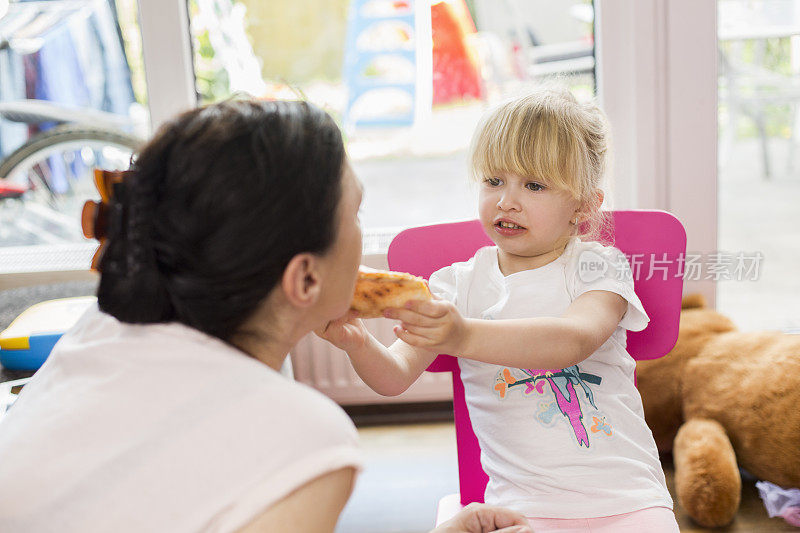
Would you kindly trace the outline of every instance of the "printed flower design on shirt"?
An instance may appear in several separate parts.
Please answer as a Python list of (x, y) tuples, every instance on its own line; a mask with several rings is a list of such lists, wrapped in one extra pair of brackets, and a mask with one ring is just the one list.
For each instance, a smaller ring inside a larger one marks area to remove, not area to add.
[(612, 436), (612, 429), (611, 425), (606, 422), (606, 418), (604, 416), (600, 418), (594, 416), (592, 417), (594, 424), (591, 428), (592, 433), (597, 433), (601, 431), (605, 432), (607, 436)]
[[(602, 382), (602, 377), (592, 374), (582, 373), (577, 365), (560, 370), (543, 370), (521, 369), (528, 377), (522, 378), (517, 378), (511, 373), (511, 369), (505, 368), (498, 374), (494, 387), (501, 399), (505, 397), (511, 388), (525, 385), (524, 395), (531, 394), (534, 390), (540, 394), (544, 394), (544, 383), (548, 383), (553, 394), (557, 408), (568, 421), (573, 430), (579, 446), (590, 447), (589, 437), (583, 422), (584, 414), (574, 386), (579, 384), (593, 409), (597, 410), (593, 394), (587, 383), (598, 385)], [(611, 426), (603, 424), (609, 428), (606, 433), (610, 436)], [(604, 427), (598, 426), (604, 431)]]
[(554, 401), (548, 403), (544, 402), (540, 402), (539, 406), (539, 410), (537, 413), (537, 418), (543, 425), (548, 426), (552, 425), (555, 417), (560, 412), (557, 403)]

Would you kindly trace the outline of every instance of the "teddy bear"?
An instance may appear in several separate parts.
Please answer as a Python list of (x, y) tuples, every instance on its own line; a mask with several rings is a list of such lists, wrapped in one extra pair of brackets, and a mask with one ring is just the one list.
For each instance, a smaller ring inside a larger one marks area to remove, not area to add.
[(730, 319), (709, 308), (701, 294), (693, 294), (683, 298), (678, 340), (673, 349), (661, 359), (637, 362), (637, 384), (642, 398), (645, 416), (660, 452), (672, 452), (675, 471), (675, 485), (678, 502), (694, 521), (705, 527), (721, 527), (732, 521), (739, 507), (741, 492), (740, 467), (759, 479), (784, 487), (800, 487), (800, 336), (776, 331), (740, 332)]

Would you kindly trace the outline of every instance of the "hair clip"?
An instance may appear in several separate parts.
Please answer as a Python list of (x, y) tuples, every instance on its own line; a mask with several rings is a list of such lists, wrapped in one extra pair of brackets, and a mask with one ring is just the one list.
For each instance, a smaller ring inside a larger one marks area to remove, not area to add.
[(101, 243), (92, 259), (91, 266), (93, 270), (100, 271), (99, 264), (107, 245), (108, 232), (111, 226), (118, 228), (121, 223), (112, 224), (111, 217), (121, 215), (122, 209), (116, 205), (116, 198), (114, 193), (115, 185), (123, 183), (124, 179), (133, 171), (108, 171), (94, 168), (94, 181), (100, 196), (100, 202), (89, 200), (83, 206), (81, 217), (81, 224), (84, 236), (89, 239), (96, 239)]

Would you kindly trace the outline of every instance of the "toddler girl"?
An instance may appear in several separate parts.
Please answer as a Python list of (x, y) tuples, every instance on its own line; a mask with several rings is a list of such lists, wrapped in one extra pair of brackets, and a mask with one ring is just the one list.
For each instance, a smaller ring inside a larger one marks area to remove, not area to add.
[(626, 351), (626, 330), (642, 331), (650, 321), (633, 289), (632, 275), (626, 257), (617, 249), (595, 241), (606, 221), (601, 210), (604, 193), (599, 187), (607, 159), (607, 122), (597, 106), (579, 103), (566, 89), (544, 89), (508, 102), (491, 112), (477, 129), (471, 149), (472, 176), (479, 182), (479, 219), (495, 246), (482, 248), (470, 260), (441, 269), (431, 276), (430, 288), (437, 299), (411, 302), (403, 309), (388, 309), (384, 316), (402, 321), (395, 329), (398, 340), (388, 349), (371, 336), (353, 313), (330, 324), (318, 334), (347, 352), (358, 374), (373, 390), (385, 395), (398, 395), (412, 384), (440, 352), (458, 356), (470, 418), (480, 445), (482, 465), (489, 477), (485, 502), (507, 506), (528, 516), (535, 530), (673, 532), (678, 530), (653, 437), (644, 420), (641, 399), (634, 385), (635, 362)]

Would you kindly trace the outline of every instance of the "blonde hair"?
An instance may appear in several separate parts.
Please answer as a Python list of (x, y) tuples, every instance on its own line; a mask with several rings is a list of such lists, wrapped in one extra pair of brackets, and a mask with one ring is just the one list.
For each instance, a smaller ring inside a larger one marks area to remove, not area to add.
[(610, 220), (597, 204), (597, 195), (609, 162), (610, 136), (607, 118), (594, 102), (580, 103), (567, 88), (559, 85), (545, 85), (525, 95), (502, 103), (485, 116), (473, 136), (470, 156), (472, 176), (477, 182), (502, 172), (533, 178), (554, 189), (567, 192), (584, 206), (586, 221), (574, 229), (572, 234), (586, 240), (599, 240), (602, 230), (610, 225)]

